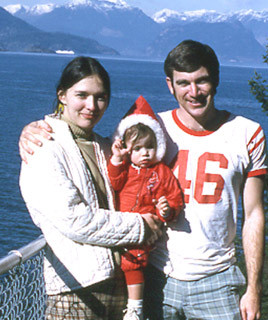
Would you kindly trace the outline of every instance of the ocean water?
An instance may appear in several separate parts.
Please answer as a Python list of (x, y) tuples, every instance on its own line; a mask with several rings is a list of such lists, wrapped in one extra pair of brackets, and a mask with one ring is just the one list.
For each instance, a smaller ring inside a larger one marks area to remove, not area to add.
[[(7, 254), (11, 249), (17, 249), (35, 239), (40, 233), (31, 220), (20, 194), (18, 182), (20, 167), (20, 160), (18, 148), (18, 141), (21, 130), (28, 123), (34, 120), (41, 119), (46, 114), (52, 112), (57, 81), (63, 68), (73, 57), (60, 55), (0, 53), (0, 171), (0, 258)], [(112, 91), (111, 103), (101, 121), (96, 127), (96, 131), (106, 137), (112, 133), (120, 119), (134, 102), (139, 95), (143, 95), (157, 112), (177, 107), (176, 102), (169, 92), (165, 83), (165, 76), (163, 70), (163, 62), (157, 62), (113, 59), (97, 57), (111, 75)], [(260, 122), (267, 136), (268, 134), (268, 117), (262, 112), (259, 104), (250, 92), (248, 82), (254, 73), (255, 68), (221, 66), (221, 80), (215, 100), (218, 108), (228, 110), (234, 113), (243, 115)], [(268, 76), (268, 69), (257, 69), (267, 80)]]

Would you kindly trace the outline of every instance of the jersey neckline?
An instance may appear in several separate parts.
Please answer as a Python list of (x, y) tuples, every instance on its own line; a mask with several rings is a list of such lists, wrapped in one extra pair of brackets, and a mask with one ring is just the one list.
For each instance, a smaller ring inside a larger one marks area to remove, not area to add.
[(220, 111), (224, 113), (223, 114), (222, 120), (218, 126), (213, 130), (196, 131), (185, 126), (180, 120), (177, 115), (177, 110), (179, 109), (173, 109), (172, 111), (172, 115), (173, 119), (178, 126), (185, 132), (191, 135), (198, 136), (206, 136), (211, 134), (218, 130), (222, 125), (226, 122), (230, 115), (230, 112), (224, 110)]

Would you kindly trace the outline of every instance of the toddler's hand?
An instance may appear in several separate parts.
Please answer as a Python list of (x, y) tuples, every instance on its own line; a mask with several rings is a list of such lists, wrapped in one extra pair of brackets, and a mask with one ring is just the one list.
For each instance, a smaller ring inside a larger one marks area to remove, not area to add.
[(169, 216), (171, 212), (171, 210), (168, 202), (165, 196), (163, 196), (159, 198), (156, 204), (156, 207), (159, 211), (160, 215), (164, 218), (170, 217)]
[(111, 147), (112, 152), (113, 156), (112, 154), (111, 160), (112, 164), (117, 165), (118, 165), (122, 162), (124, 158), (130, 151), (130, 149), (129, 148), (125, 148), (122, 140), (120, 139), (116, 139), (112, 145), (112, 149)]

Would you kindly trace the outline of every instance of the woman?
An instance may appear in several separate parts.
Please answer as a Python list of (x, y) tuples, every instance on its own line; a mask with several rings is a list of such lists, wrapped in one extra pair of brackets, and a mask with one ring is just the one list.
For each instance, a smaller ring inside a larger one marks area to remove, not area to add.
[(107, 176), (106, 160), (110, 149), (109, 143), (105, 139), (93, 132), (93, 128), (103, 115), (108, 105), (110, 97), (110, 80), (106, 71), (97, 60), (85, 57), (78, 57), (71, 61), (64, 69), (57, 88), (57, 106), (55, 115), (46, 116), (46, 122), (52, 127), (51, 140), (43, 139), (43, 148), (34, 147), (34, 154), (28, 158), (28, 164), (22, 163), (20, 182), (21, 191), (34, 223), (42, 230), (47, 242), (44, 269), (46, 291), (48, 296), (46, 312), (46, 319), (121, 319), (126, 300), (125, 284), (120, 270), (117, 266), (113, 247), (142, 243), (149, 234), (156, 237), (160, 234), (158, 221), (150, 214), (143, 215), (123, 213), (114, 211), (113, 196)]

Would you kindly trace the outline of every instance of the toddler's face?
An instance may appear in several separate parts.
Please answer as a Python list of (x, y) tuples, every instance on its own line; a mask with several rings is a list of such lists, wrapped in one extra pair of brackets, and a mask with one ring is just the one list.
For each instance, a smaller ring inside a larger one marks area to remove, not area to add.
[(126, 142), (126, 146), (131, 148), (130, 159), (131, 163), (139, 167), (145, 168), (150, 166), (156, 162), (156, 147), (154, 142), (149, 136), (137, 140), (133, 146), (131, 142)]

